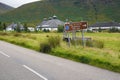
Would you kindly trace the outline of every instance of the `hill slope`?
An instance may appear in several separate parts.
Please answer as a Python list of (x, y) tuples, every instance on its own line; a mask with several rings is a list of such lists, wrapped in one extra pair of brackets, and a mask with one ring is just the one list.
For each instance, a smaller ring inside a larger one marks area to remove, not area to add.
[(7, 12), (13, 9), (13, 7), (7, 5), (2, 3), (0, 3), (0, 14)]
[(60, 19), (65, 20), (67, 17), (70, 20), (75, 21), (86, 20), (92, 23), (100, 21), (115, 21), (120, 22), (120, 11), (119, 9), (120, 5), (120, 1), (118, 0), (43, 0), (36, 2), (27, 4), (20, 7), (12, 11), (7, 13), (0, 16), (0, 21), (19, 21), (24, 22), (39, 21), (43, 19), (45, 17), (49, 17), (54, 15), (54, 14), (60, 18)]

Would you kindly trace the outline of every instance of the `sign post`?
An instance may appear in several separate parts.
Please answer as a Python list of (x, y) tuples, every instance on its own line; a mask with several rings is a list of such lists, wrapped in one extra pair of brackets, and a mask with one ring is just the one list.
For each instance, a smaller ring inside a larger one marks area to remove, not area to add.
[(84, 39), (85, 41), (84, 36), (84, 30), (82, 30), (82, 44), (84, 49), (85, 45), (85, 42)]
[[(71, 31), (73, 32), (73, 34), (72, 38), (76, 40), (75, 37), (76, 39), (76, 31), (78, 30), (82, 30), (82, 44), (84, 48), (85, 44), (85, 43), (84, 39), (85, 41), (84, 36), (84, 30), (82, 29), (86, 29), (87, 27), (87, 22), (83, 21), (82, 22), (78, 22), (66, 23), (64, 27), (66, 33), (67, 31), (67, 33)], [(70, 46), (70, 37), (68, 33), (68, 40)]]
[(67, 39), (69, 48), (70, 46), (70, 38), (69, 31), (71, 31), (71, 25), (70, 27), (69, 23), (66, 23), (64, 28), (66, 33), (67, 33)]

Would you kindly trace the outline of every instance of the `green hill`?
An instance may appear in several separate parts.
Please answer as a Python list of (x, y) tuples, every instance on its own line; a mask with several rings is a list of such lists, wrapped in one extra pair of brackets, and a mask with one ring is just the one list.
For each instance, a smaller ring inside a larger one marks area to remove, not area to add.
[(1, 3), (0, 4), (0, 14), (2, 14), (14, 9), (14, 8), (5, 4)]
[(120, 1), (118, 0), (42, 0), (37, 2), (26, 4), (12, 11), (1, 15), (0, 17), (0, 21), (12, 21), (29, 22), (38, 22), (42, 20), (42, 19), (46, 17), (47, 18), (54, 15), (54, 14), (60, 18), (61, 19), (65, 21), (66, 18), (72, 21), (78, 21), (82, 20), (89, 21), (91, 23), (93, 23), (103, 21), (115, 21), (120, 22), (120, 9), (119, 11), (120, 5)]

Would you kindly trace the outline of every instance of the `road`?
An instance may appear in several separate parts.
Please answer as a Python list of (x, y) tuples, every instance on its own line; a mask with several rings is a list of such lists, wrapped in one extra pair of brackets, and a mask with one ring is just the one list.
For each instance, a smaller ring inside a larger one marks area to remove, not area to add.
[(0, 42), (0, 80), (120, 80), (120, 73), (117, 73), (102, 69), (98, 68), (88, 65), (68, 60), (53, 56), (41, 53), (31, 50), (24, 48), (8, 43), (1, 41)]

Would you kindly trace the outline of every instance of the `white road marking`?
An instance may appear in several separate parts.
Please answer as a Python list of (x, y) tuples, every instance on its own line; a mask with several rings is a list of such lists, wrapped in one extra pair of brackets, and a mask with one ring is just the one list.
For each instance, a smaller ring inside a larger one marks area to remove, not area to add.
[(10, 56), (1, 51), (0, 50), (0, 54), (1, 54), (7, 57), (11, 57)]
[(24, 67), (38, 76), (44, 80), (49, 80), (34, 70), (29, 67), (25, 65), (22, 66)]

